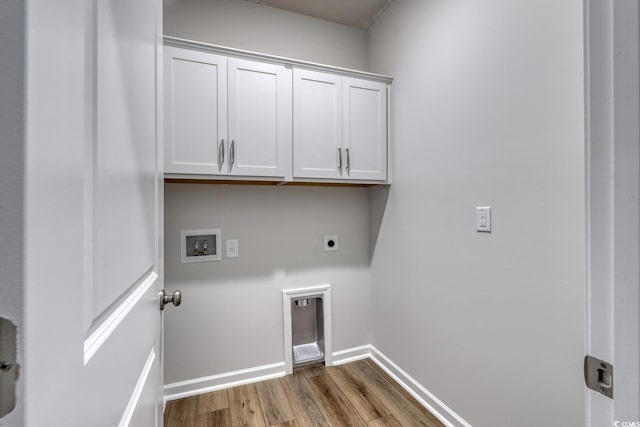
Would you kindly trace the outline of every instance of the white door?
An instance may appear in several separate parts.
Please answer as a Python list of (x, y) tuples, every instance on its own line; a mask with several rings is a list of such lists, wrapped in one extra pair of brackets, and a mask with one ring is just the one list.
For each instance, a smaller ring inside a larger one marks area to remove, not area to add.
[(27, 9), (26, 32), (27, 96), (26, 127), (24, 243), (19, 249), (24, 253), (24, 359), (21, 371), (25, 384), (22, 403), (26, 427), (47, 426), (162, 426), (161, 400), (162, 372), (160, 291), (162, 286), (162, 179), (156, 89), (163, 3), (157, 0), (30, 1)]
[(374, 180), (385, 180), (387, 176), (387, 86), (383, 83), (344, 77), (343, 81), (344, 117), (344, 130), (343, 147), (346, 154), (346, 164), (347, 174), (351, 179)]
[(227, 141), (227, 57), (188, 49), (172, 47), (164, 47), (165, 97), (165, 172), (170, 173), (181, 173), (223, 175), (228, 174), (228, 166), (225, 158)]
[(291, 70), (279, 65), (258, 62), (233, 58), (228, 58), (228, 118), (230, 143), (228, 152), (230, 175), (285, 177), (285, 154), (291, 143)]
[(593, 390), (586, 390), (587, 425), (591, 427), (639, 425), (640, 419), (640, 208), (640, 130), (638, 119), (640, 115), (640, 9), (636, 0), (591, 0), (586, 3), (586, 40), (587, 166), (587, 244), (587, 337), (586, 353), (613, 364), (613, 400)]
[(346, 159), (346, 154), (342, 148), (342, 78), (335, 75), (306, 70), (293, 69), (293, 177), (316, 178), (340, 178), (342, 173), (346, 173), (342, 159)]

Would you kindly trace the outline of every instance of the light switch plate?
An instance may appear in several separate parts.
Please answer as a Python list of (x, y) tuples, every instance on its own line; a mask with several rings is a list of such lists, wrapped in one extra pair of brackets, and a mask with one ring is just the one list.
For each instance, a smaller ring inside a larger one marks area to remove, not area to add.
[(225, 249), (226, 247), (226, 258), (235, 258), (239, 257), (239, 245), (238, 240), (233, 239), (235, 240), (226, 240)]
[(491, 207), (476, 207), (476, 223), (478, 232), (491, 232)]

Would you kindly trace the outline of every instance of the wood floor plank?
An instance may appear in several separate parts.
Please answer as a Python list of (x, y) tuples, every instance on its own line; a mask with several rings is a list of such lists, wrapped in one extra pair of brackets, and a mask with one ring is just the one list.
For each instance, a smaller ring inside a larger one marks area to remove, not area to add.
[(233, 426), (265, 427), (265, 424), (259, 399), (254, 384), (250, 384), (229, 389), (229, 393), (231, 420)]
[(273, 426), (271, 427), (296, 427), (309, 426), (309, 427), (312, 425), (307, 425), (298, 423), (296, 420), (291, 420), (284, 423)]
[(294, 419), (295, 416), (279, 378), (262, 382), (256, 384), (256, 389), (260, 402), (266, 425), (271, 426), (281, 424)]
[(322, 375), (326, 373), (326, 367), (323, 365), (318, 365), (314, 366), (310, 366), (294, 370), (293, 375), (296, 376), (300, 376), (306, 378), (314, 377), (315, 376)]
[(203, 414), (208, 412), (212, 412), (231, 407), (229, 406), (229, 393), (227, 389), (213, 392), (202, 394), (198, 396), (199, 405), (199, 414)]
[(345, 426), (388, 427), (409, 426), (444, 427), (442, 423), (426, 409), (374, 362), (367, 359), (335, 367), (315, 366), (295, 371), (293, 375), (260, 383), (246, 385), (193, 397), (167, 402), (164, 417), (166, 427), (210, 427), (214, 426), (283, 427), (341, 427)]
[(319, 407), (316, 399), (310, 390), (304, 377), (300, 375), (289, 375), (279, 379), (283, 385), (285, 392), (288, 397), (296, 418), (300, 425), (305, 426), (329, 427), (330, 426), (324, 416), (322, 411)]
[(444, 425), (432, 415), (427, 416), (415, 405), (420, 405), (413, 398), (409, 399), (397, 391), (386, 378), (386, 374), (381, 371), (379, 367), (367, 364), (365, 361), (360, 361), (345, 365), (345, 369), (364, 382), (371, 388), (371, 392), (377, 396), (380, 400), (389, 410), (394, 417), (399, 421), (401, 425), (431, 427), (444, 427)]
[(369, 421), (381, 418), (390, 415), (378, 398), (372, 393), (370, 388), (361, 380), (349, 372), (342, 366), (327, 368), (328, 372), (344, 393), (360, 416), (365, 421)]
[(391, 415), (387, 415), (387, 416), (368, 422), (367, 426), (370, 427), (403, 427), (403, 426), (396, 418)]
[(198, 413), (198, 399), (194, 398), (184, 398), (167, 402), (167, 406), (165, 410), (165, 425), (184, 426), (191, 426), (196, 424), (196, 420)]
[(380, 373), (385, 379), (400, 395), (404, 396), (407, 400), (411, 402), (415, 408), (423, 414), (438, 426), (442, 425), (441, 421), (436, 417), (426, 408), (421, 404), (406, 390), (397, 382), (395, 381), (385, 372), (371, 359), (364, 359), (359, 362), (368, 366), (372, 369)]
[(347, 397), (344, 395), (330, 375), (324, 374), (325, 375), (316, 376), (305, 380), (316, 398), (325, 417), (332, 426), (365, 426), (366, 424), (363, 419), (358, 416)]
[(219, 410), (198, 414), (196, 427), (231, 427), (231, 412), (229, 408), (225, 408)]

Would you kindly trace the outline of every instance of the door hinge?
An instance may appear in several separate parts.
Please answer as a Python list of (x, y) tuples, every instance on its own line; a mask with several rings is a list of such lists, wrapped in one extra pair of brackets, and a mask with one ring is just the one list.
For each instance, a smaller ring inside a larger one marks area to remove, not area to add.
[(19, 368), (16, 359), (16, 327), (12, 322), (5, 318), (0, 317), (0, 418), (5, 416), (13, 410), (16, 404), (16, 383), (18, 378)]
[(584, 372), (586, 384), (588, 388), (598, 392), (609, 398), (613, 399), (614, 395), (614, 368), (612, 364), (589, 355), (586, 355), (584, 361)]

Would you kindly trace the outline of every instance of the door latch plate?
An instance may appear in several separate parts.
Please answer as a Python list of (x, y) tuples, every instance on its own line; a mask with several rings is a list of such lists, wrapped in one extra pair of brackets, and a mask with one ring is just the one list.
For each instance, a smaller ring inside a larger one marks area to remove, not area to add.
[(587, 354), (584, 361), (584, 371), (586, 384), (588, 388), (600, 393), (607, 397), (613, 399), (614, 387), (614, 376), (613, 365), (605, 361), (601, 360)]

